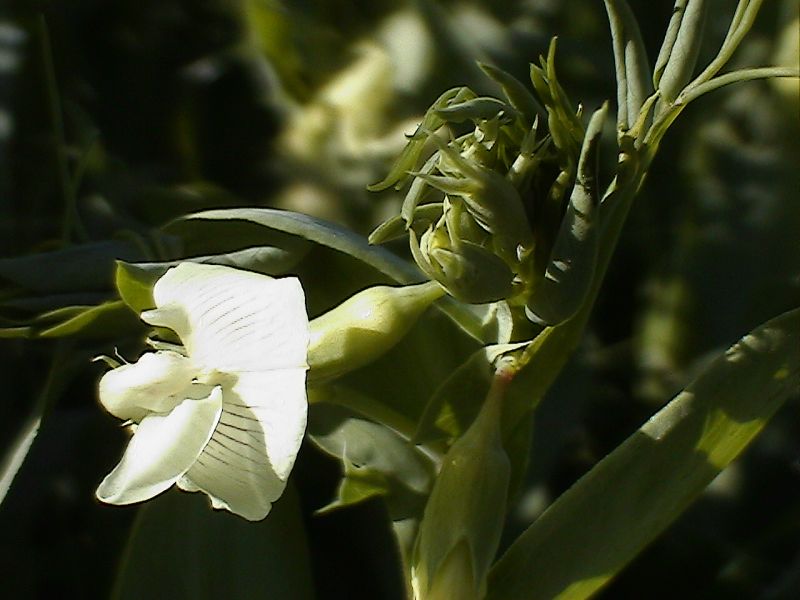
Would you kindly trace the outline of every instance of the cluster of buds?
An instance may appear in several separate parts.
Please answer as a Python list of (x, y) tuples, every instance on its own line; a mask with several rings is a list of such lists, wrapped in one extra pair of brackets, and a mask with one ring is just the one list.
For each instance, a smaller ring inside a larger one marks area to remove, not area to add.
[[(596, 248), (595, 225), (597, 193), (594, 188), (596, 148), (605, 108), (596, 113), (587, 130), (582, 123), (582, 107), (574, 110), (557, 80), (554, 67), (555, 43), (539, 66), (531, 65), (531, 82), (540, 101), (518, 80), (498, 68), (482, 65), (483, 71), (501, 87), (505, 99), (481, 97), (465, 86), (448, 90), (432, 105), (387, 177), (371, 190), (408, 187), (400, 214), (379, 226), (370, 237), (371, 243), (381, 243), (408, 234), (412, 255), (420, 268), (459, 301), (476, 304), (505, 300), (513, 307), (523, 307), (530, 320), (550, 324), (565, 320), (577, 310), (593, 274)], [(577, 297), (563, 303), (565, 295)]]

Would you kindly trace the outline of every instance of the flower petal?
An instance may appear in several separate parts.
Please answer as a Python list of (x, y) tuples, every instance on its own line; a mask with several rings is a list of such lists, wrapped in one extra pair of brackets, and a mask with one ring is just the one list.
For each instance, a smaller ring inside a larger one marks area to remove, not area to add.
[(222, 414), (213, 436), (195, 463), (178, 482), (178, 486), (188, 491), (202, 490), (209, 495), (215, 508), (224, 508), (249, 520), (261, 520), (268, 514), (272, 505), (282, 494), (302, 441), (306, 424), (307, 404), (305, 388), (305, 369), (300, 368), (258, 373), (241, 373), (231, 388), (225, 387)]
[[(193, 363), (203, 368), (226, 372), (261, 371), (305, 366), (309, 334), (304, 294), (297, 278), (273, 279), (267, 276), (218, 265), (183, 263), (167, 271), (155, 284), (153, 293), (158, 310), (142, 313), (142, 319), (150, 323), (174, 327), (185, 344)], [(178, 309), (185, 315), (185, 322), (175, 313)]]
[(149, 412), (166, 413), (173, 409), (187, 397), (182, 393), (190, 386), (195, 370), (187, 358), (175, 352), (162, 351), (143, 354), (137, 362), (121, 366), (108, 372), (101, 378), (99, 386), (99, 399), (107, 411), (119, 418), (139, 421)]
[(220, 418), (222, 410), (222, 389), (215, 386), (207, 398), (199, 400), (186, 399), (167, 415), (153, 414), (145, 417), (138, 426), (120, 462), (98, 487), (96, 494), (101, 501), (114, 504), (128, 504), (149, 499), (167, 489), (190, 468), (209, 441)]

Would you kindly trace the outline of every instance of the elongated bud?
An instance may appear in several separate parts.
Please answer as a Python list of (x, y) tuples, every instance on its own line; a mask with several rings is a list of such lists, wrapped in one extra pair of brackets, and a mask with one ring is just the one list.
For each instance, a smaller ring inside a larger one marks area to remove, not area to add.
[(500, 425), (502, 388), (507, 382), (497, 376), (487, 399), (477, 418), (463, 436), (456, 441), (446, 455), (424, 513), (415, 547), (412, 580), (417, 600), (437, 600), (447, 598), (481, 599), (484, 595), (486, 577), (498, 546), (503, 525), (510, 472), (510, 463), (501, 442)]
[(337, 377), (371, 362), (394, 346), (406, 333), (430, 304), (446, 292), (434, 281), (421, 284), (401, 287), (375, 286), (355, 294), (341, 304), (310, 322), (310, 339), (308, 355), (309, 371), (308, 375), (309, 383), (319, 383)]
[[(433, 600), (452, 600), (456, 598), (460, 600), (480, 600), (484, 595), (480, 587), (480, 582), (476, 581), (474, 568), (472, 562), (472, 553), (467, 542), (463, 539), (447, 554), (438, 570), (429, 590), (424, 594), (415, 588), (416, 599)], [(414, 580), (413, 585), (418, 586), (418, 581)]]

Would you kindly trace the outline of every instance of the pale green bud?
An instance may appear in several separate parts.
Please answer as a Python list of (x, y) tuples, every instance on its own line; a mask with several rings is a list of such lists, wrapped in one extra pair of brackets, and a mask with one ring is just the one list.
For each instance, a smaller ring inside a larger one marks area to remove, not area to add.
[(490, 391), (487, 401), (476, 419), (464, 435), (455, 442), (446, 455), (423, 515), (415, 548), (412, 574), (417, 600), (429, 600), (449, 598), (479, 599), (483, 596), (487, 574), (497, 550), (503, 526), (510, 472), (510, 463), (502, 444), (500, 432), (501, 399), (495, 391)]
[(424, 594), (418, 589), (419, 583), (415, 573), (411, 576), (416, 600), (451, 600), (455, 599), (462, 600), (480, 600), (485, 595), (485, 591), (481, 589), (481, 582), (476, 581), (472, 560), (471, 552), (468, 544), (462, 539), (448, 554), (441, 564), (429, 590)]
[(491, 251), (471, 242), (451, 238), (442, 224), (429, 228), (418, 242), (413, 230), (409, 231), (412, 254), (418, 265), (432, 278), (438, 281), (453, 297), (464, 302), (476, 304), (487, 303), (504, 298), (511, 292), (513, 275), (507, 264)]
[(407, 332), (429, 305), (444, 294), (444, 290), (434, 281), (421, 284), (401, 287), (375, 286), (357, 293), (338, 306), (310, 322), (310, 339), (308, 353), (309, 383), (318, 383), (335, 378), (371, 362), (393, 347)]

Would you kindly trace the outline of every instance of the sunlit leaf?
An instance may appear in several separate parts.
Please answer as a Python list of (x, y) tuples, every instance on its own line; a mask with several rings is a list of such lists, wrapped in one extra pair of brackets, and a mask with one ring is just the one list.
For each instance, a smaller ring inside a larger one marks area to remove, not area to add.
[(38, 337), (49, 338), (73, 336), (78, 336), (86, 338), (110, 338), (124, 335), (135, 331), (142, 326), (139, 319), (122, 301), (110, 301), (97, 306), (85, 307), (66, 307), (40, 316), (36, 321), (47, 323), (42, 330), (37, 333)]
[(710, 365), (693, 383), (564, 494), (540, 518), (521, 535), (491, 571), (488, 600), (580, 599), (589, 597), (620, 571), (631, 559), (677, 518), (719, 473), (746, 448), (786, 399), (800, 388), (800, 308), (783, 315), (755, 329)]
[(652, 79), (645, 46), (635, 17), (626, 0), (605, 0), (612, 36), (616, 69), (618, 114), (617, 125), (619, 130), (626, 131), (633, 125), (645, 100), (652, 92)]
[(201, 237), (207, 234), (209, 225), (214, 225), (218, 228), (238, 222), (243, 222), (260, 227), (265, 242), (269, 242), (268, 236), (271, 232), (287, 234), (326, 246), (349, 255), (365, 263), (398, 282), (406, 284), (421, 282), (422, 278), (416, 268), (381, 247), (371, 246), (365, 238), (339, 225), (300, 213), (263, 208), (240, 208), (235, 209), (212, 210), (188, 215), (169, 224), (166, 229), (188, 236)]

